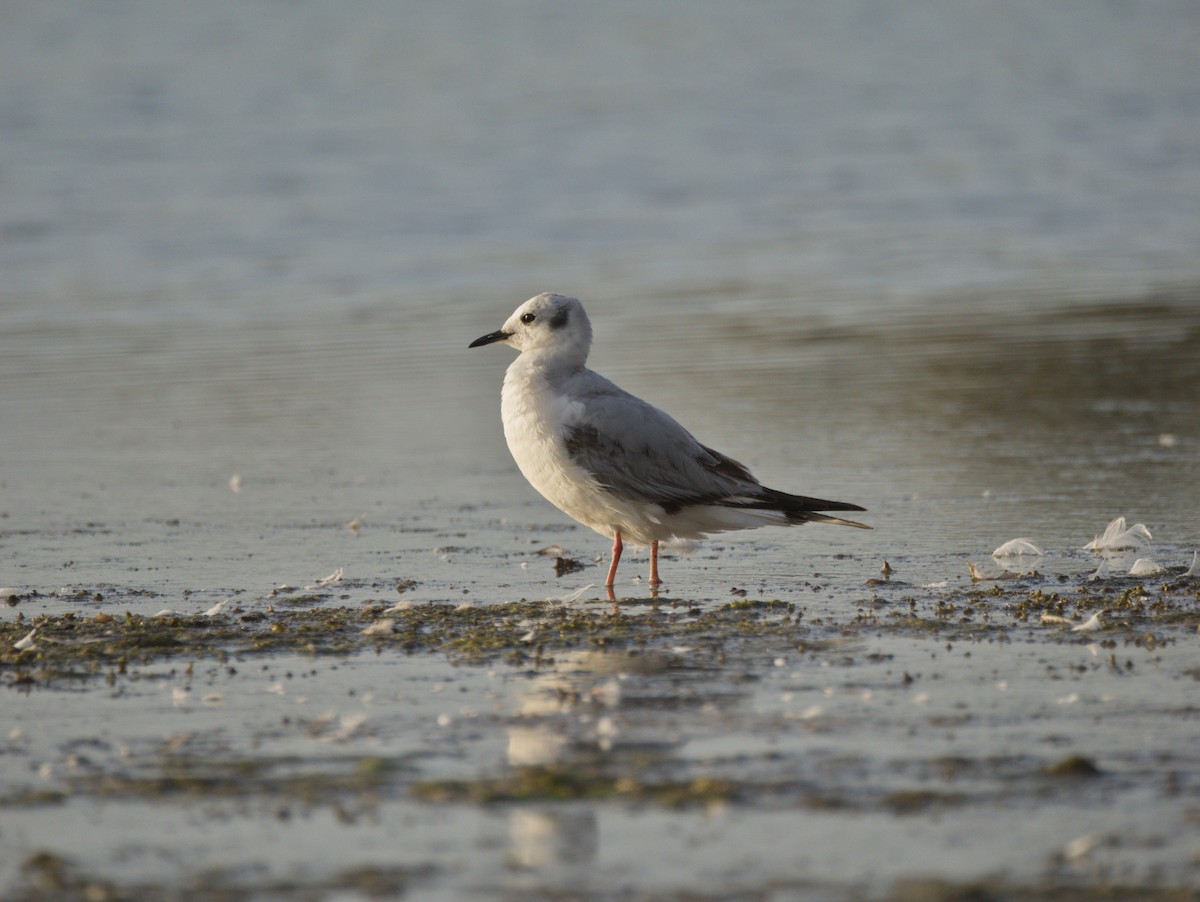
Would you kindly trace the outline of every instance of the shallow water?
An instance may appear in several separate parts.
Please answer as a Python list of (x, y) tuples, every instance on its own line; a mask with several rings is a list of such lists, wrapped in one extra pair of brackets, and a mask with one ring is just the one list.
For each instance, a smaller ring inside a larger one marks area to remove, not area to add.
[[(1200, 544), (1200, 390), (1200, 237), (1195, 15), (1183, 4), (1136, 15), (1096, 4), (1010, 4), (1002, 17), (931, 3), (727, 11), (721, 4), (583, 8), (353, 5), (338, 12), (213, 4), (188, 11), (123, 2), (86, 13), (42, 3), (13, 13), (1, 32), (0, 167), (0, 584), (16, 592), (0, 618), (15, 642), (39, 621), (43, 646), (72, 642), (66, 616), (199, 614), (230, 598), (212, 622), (231, 631), (346, 606), (370, 623), (395, 601), (476, 605), (559, 598), (583, 620), (614, 630), (599, 594), (606, 540), (567, 521), (524, 484), (503, 446), (497, 401), (507, 349), (465, 349), (533, 292), (553, 288), (582, 295), (597, 332), (592, 364), (779, 488), (863, 503), (874, 532), (811, 527), (730, 535), (666, 554), (661, 605), (650, 605), (643, 555), (623, 562), (619, 592), (639, 637), (472, 659), (442, 646), (327, 652), (175, 649), (85, 678), (41, 677), (35, 654), (5, 649), (0, 774), (5, 894), (79, 881), (151, 892), (209, 885), (262, 896), (406, 889), (411, 898), (656, 895), (888, 897), (919, 877), (1037, 887), (1126, 883), (1153, 891), (1195, 883), (1195, 586), (1179, 577)], [(478, 785), (545, 769), (614, 788), (614, 796), (432, 801), (420, 788), (445, 779)], [(1154, 539), (1091, 582), (1101, 558), (1082, 549), (1118, 514), (1147, 526)], [(769, 607), (690, 639), (688, 622), (738, 600), (792, 603), (801, 620), (772, 633)], [(1077, 625), (1095, 611), (1071, 600), (1107, 590), (1103, 631), (1074, 633), (1038, 616), (1059, 610)], [(1098, 779), (1051, 780), (1044, 770), (1075, 754), (1097, 764)], [(1139, 585), (1165, 608), (1120, 614), (1120, 594)], [(1027, 536), (1044, 555), (996, 561), (992, 549)], [(1139, 582), (1125, 575), (1139, 555), (1168, 569)], [(550, 544), (586, 567), (556, 578)], [(1064, 601), (1020, 618), (1020, 605), (1056, 592)], [(527, 615), (535, 636), (553, 613)]]

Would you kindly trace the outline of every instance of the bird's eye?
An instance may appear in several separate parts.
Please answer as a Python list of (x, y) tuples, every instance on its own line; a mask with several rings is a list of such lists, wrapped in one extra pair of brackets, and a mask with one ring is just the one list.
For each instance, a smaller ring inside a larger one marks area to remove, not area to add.
[(521, 320), (523, 323), (528, 324), (532, 323), (536, 319), (536, 315), (533, 313), (527, 313), (522, 315)]

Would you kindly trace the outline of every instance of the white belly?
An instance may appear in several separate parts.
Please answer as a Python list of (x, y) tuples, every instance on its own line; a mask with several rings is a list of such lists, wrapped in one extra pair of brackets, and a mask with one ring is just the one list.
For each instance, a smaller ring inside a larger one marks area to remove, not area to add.
[[(634, 542), (647, 543), (657, 536), (646, 534), (647, 513), (651, 522), (658, 521), (654, 511), (661, 512), (657, 505), (641, 505), (619, 499), (601, 487), (589, 473), (571, 460), (566, 448), (566, 434), (571, 424), (578, 422), (582, 409), (580, 405), (549, 389), (544, 380), (524, 372), (514, 363), (506, 376), (502, 397), (502, 413), (505, 436), (510, 452), (525, 478), (545, 498), (573, 519), (610, 538), (618, 531)], [(646, 506), (655, 510), (642, 512)]]
[[(611, 498), (586, 471), (571, 461), (566, 449), (564, 435), (555, 427), (561, 420), (529, 403), (511, 402), (506, 392), (502, 408), (506, 441), (513, 457), (523, 475), (540, 494), (570, 517), (609, 537), (617, 529), (609, 502)], [(553, 413), (566, 416), (568, 404), (564, 403)]]

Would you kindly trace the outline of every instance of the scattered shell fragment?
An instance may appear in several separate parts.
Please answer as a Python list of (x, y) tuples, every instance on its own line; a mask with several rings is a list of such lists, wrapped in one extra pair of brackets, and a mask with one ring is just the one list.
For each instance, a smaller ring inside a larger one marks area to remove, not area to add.
[[(339, 727), (331, 733), (322, 733), (313, 736), (323, 742), (344, 742), (363, 733), (363, 728), (367, 720), (367, 715), (363, 713), (356, 713), (339, 717)], [(332, 721), (332, 715), (328, 715), (322, 722), (322, 727)]]
[(1148, 528), (1142, 522), (1127, 527), (1125, 516), (1118, 516), (1108, 524), (1103, 534), (1094, 538), (1093, 541), (1084, 546), (1084, 550), (1098, 551), (1126, 549), (1139, 547), (1150, 541), (1152, 536)]
[(1021, 537), (1007, 541), (993, 551), (992, 556), (996, 558), (1002, 557), (1026, 555), (1026, 554), (1040, 556), (1044, 554), (1043, 550), (1034, 544), (1030, 539)]
[(34, 641), (37, 631), (38, 630), (34, 629), (21, 639), (14, 643), (12, 647), (16, 650), (20, 651), (29, 650), (36, 650), (37, 647)]
[(360, 631), (362, 635), (372, 636), (373, 635), (387, 635), (394, 632), (396, 621), (390, 618), (379, 620)]
[(1194, 577), (1200, 575), (1200, 551), (1194, 551), (1193, 559), (1189, 568), (1183, 575), (1186, 577)]
[(1129, 569), (1129, 575), (1137, 577), (1153, 575), (1162, 572), (1164, 568), (1149, 558), (1138, 558)]
[(1044, 625), (1055, 625), (1065, 627), (1070, 627), (1072, 632), (1088, 632), (1103, 629), (1104, 625), (1100, 618), (1101, 612), (1097, 611), (1087, 620), (1083, 622), (1077, 622), (1065, 617), (1049, 613), (1043, 613), (1040, 618), (1040, 623)]
[(1040, 623), (1051, 625), (1074, 626), (1074, 622), (1068, 618), (1053, 614), (1047, 613), (1043, 613), (1040, 619)]
[(1104, 834), (1097, 832), (1092, 832), (1076, 838), (1067, 843), (1063, 848), (1063, 856), (1069, 861), (1076, 862), (1087, 857), (1091, 852), (1102, 844), (1105, 840)]
[(1086, 621), (1078, 624), (1072, 627), (1072, 632), (1088, 632), (1102, 629), (1104, 625), (1099, 617), (1101, 612), (1097, 611)]
[(1027, 573), (1018, 573), (1007, 570), (996, 576), (984, 576), (974, 564), (974, 563), (968, 560), (967, 565), (971, 578), (973, 582), (991, 581), (1012, 580), (1040, 576), (1036, 570), (1031, 570)]
[(304, 587), (306, 591), (323, 588), (341, 581), (344, 574), (344, 568), (338, 568), (337, 570), (311, 584)]
[(574, 591), (562, 596), (552, 597), (546, 600), (560, 603), (570, 603), (579, 599), (585, 592), (594, 587), (595, 584), (588, 584)]
[(240, 493), (243, 483), (242, 477), (236, 473), (230, 477), (228, 484), (231, 491), (235, 493)]

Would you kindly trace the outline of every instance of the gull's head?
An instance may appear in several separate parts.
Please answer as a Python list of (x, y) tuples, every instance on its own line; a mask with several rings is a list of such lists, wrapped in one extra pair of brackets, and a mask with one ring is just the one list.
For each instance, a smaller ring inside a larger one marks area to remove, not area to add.
[(578, 360), (580, 364), (585, 360), (591, 343), (591, 326), (581, 303), (577, 299), (554, 293), (542, 293), (525, 302), (513, 313), (500, 330), (483, 336), (469, 344), (471, 348), (493, 343), (504, 343), (523, 353), (532, 352)]

